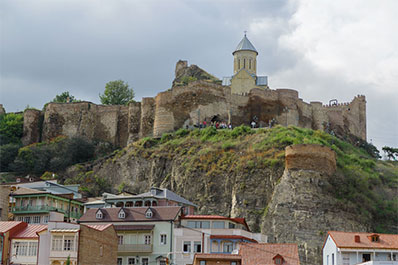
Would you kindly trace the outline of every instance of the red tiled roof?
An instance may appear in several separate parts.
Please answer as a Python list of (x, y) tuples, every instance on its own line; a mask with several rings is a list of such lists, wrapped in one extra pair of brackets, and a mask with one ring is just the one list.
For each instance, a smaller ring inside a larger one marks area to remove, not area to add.
[(211, 235), (210, 238), (213, 239), (240, 239), (250, 241), (254, 243), (257, 243), (257, 241), (253, 239), (250, 239), (250, 238), (238, 235)]
[(38, 238), (38, 237), (37, 233), (47, 229), (47, 225), (28, 224), (28, 225), (25, 229), (21, 231), (17, 234), (11, 237), (13, 239), (33, 238)]
[(297, 244), (287, 244), (253, 243), (241, 243), (239, 253), (242, 257), (242, 265), (263, 265), (274, 264), (273, 258), (278, 255), (284, 258), (284, 265), (298, 265), (300, 264), (298, 252), (298, 248)]
[(12, 229), (20, 224), (24, 223), (20, 221), (1, 221), (0, 224), (0, 233), (5, 233)]
[[(145, 213), (149, 207), (144, 207), (122, 208), (126, 214), (125, 218), (122, 219), (117, 216), (121, 208), (120, 207), (110, 208), (94, 208), (88, 209), (86, 213), (79, 219), (79, 223), (90, 222), (141, 222), (166, 221), (175, 220), (180, 212), (182, 207), (178, 206), (169, 206), (165, 207), (150, 207), (153, 213), (152, 218), (146, 218)], [(99, 209), (103, 214), (103, 219), (96, 219), (96, 214)]]
[(226, 260), (239, 261), (241, 260), (241, 256), (240, 255), (232, 254), (212, 254), (196, 253), (194, 257), (194, 261), (197, 261), (198, 259), (205, 260), (221, 260), (219, 261)]
[(156, 226), (154, 225), (116, 225), (115, 228), (116, 231), (130, 231), (147, 230), (151, 230)]
[(184, 215), (186, 216), (181, 216), (181, 219), (213, 219), (224, 220), (228, 220), (244, 225), (247, 229), (249, 232), (250, 230), (245, 220), (245, 218), (237, 218), (239, 217), (234, 218), (222, 216), (216, 215)]
[[(382, 249), (398, 249), (398, 234), (386, 234), (364, 233), (352, 232), (332, 231), (327, 232), (331, 237), (335, 243), (337, 247), (342, 248), (361, 248)], [(379, 235), (379, 242), (372, 242), (370, 238), (367, 238), (372, 235)], [(355, 236), (359, 236), (360, 242), (355, 242)]]
[(104, 230), (113, 225), (111, 224), (107, 224), (105, 225), (86, 225), (86, 226), (99, 231), (103, 231)]

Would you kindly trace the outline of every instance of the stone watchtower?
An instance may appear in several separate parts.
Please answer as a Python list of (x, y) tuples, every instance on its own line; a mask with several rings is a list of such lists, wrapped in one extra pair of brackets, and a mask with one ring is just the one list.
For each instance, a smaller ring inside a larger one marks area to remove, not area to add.
[(231, 86), (231, 93), (245, 95), (249, 93), (252, 88), (268, 88), (267, 76), (257, 76), (257, 57), (258, 53), (254, 46), (249, 40), (245, 34), (243, 38), (239, 43), (234, 52), (232, 53), (234, 57), (234, 75), (231, 77), (223, 77), (223, 85), (227, 86)]

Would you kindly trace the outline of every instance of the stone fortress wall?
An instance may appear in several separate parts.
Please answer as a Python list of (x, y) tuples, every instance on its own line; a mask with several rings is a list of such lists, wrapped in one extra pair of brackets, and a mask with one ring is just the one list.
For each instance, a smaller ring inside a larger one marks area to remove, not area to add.
[[(285, 125), (291, 125), (318, 130), (329, 130), (340, 136), (351, 134), (366, 141), (366, 103), (365, 96), (361, 95), (357, 96), (351, 102), (329, 106), (318, 102), (305, 103), (299, 96), (298, 91), (291, 89), (269, 89), (253, 88), (243, 95), (231, 93), (231, 87), (206, 80), (197, 80), (184, 85), (173, 86), (170, 90), (159, 93), (155, 98), (143, 98), (141, 102), (133, 102), (126, 106), (113, 106), (99, 105), (89, 102), (65, 103), (49, 103), (44, 111), (28, 110), (24, 111), (24, 131), (23, 144), (29, 144), (50, 139), (59, 135), (88, 137), (88, 139), (106, 141), (116, 146), (123, 147), (137, 139), (149, 136), (160, 137), (163, 133), (175, 131), (180, 128), (193, 127), (204, 121), (210, 124), (212, 120), (222, 121), (237, 126), (243, 124), (250, 125), (254, 118), (259, 126), (266, 127), (273, 118), (277, 124)], [(187, 67), (192, 67), (178, 62), (176, 68), (176, 75)]]
[(285, 150), (285, 168), (288, 170), (311, 170), (315, 171), (329, 175), (333, 174), (336, 170), (336, 154), (333, 150), (328, 147), (316, 144), (300, 144), (296, 145), (287, 146)]

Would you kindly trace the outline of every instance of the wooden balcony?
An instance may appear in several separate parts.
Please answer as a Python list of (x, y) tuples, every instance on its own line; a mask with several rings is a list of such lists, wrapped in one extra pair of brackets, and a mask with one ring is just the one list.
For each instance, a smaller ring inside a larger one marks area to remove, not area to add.
[(118, 245), (118, 252), (121, 253), (131, 252), (138, 253), (148, 253), (152, 252), (152, 244), (121, 244), (123, 245)]

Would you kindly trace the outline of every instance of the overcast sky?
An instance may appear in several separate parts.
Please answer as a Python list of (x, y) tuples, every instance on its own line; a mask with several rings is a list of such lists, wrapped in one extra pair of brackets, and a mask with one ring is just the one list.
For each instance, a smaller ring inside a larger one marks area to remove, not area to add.
[(151, 97), (169, 88), (173, 79), (175, 64), (179, 59), (188, 60), (190, 64), (196, 64), (217, 77), (230, 76), (233, 70), (233, 51), (247, 29), (248, 37), (258, 51), (258, 75), (268, 75), (270, 88), (292, 88), (297, 90), (304, 101), (322, 101), (326, 103), (331, 99), (336, 99), (340, 102), (349, 102), (359, 93), (367, 96), (367, 111), (368, 140), (379, 147), (386, 145), (398, 147), (398, 1), (394, 0), (241, 0), (210, 1), (180, 0), (102, 0), (1, 0), (0, 5), (1, 39), (0, 54), (0, 101), (8, 112), (24, 110), (28, 105), (39, 109), (58, 94), (68, 91), (77, 98), (99, 103), (99, 95), (108, 81), (119, 79), (125, 80), (134, 88), (137, 101), (144, 97)]

